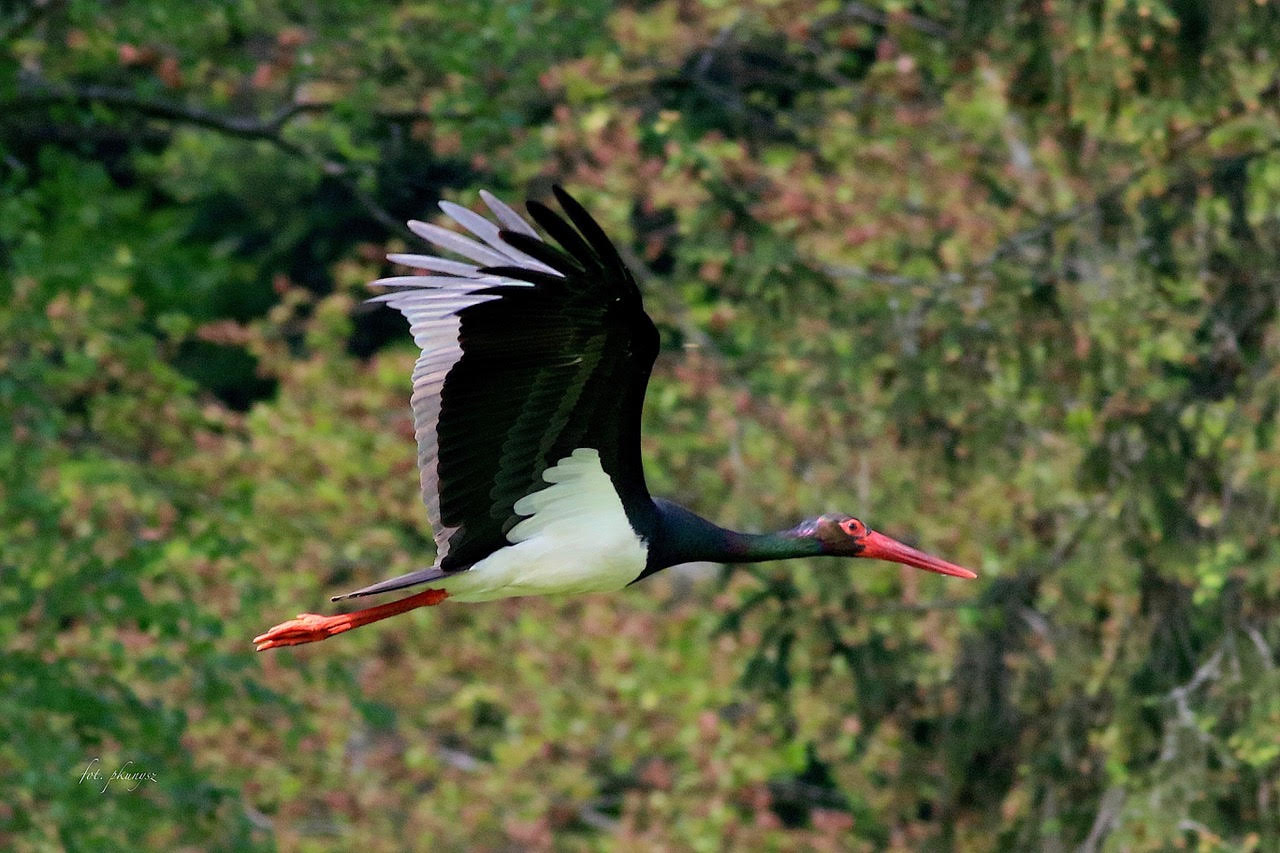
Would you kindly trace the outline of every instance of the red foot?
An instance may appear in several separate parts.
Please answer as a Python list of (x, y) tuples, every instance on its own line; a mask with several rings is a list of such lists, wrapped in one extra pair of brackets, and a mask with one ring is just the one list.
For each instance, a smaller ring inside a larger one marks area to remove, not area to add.
[(418, 607), (436, 605), (448, 597), (447, 591), (440, 589), (429, 589), (403, 599), (345, 614), (326, 616), (304, 613), (293, 619), (277, 625), (254, 639), (257, 651), (316, 642), (363, 625), (405, 612)]
[(277, 647), (298, 645), (322, 640), (355, 627), (347, 614), (332, 616), (303, 613), (296, 618), (277, 625), (253, 639), (257, 652)]

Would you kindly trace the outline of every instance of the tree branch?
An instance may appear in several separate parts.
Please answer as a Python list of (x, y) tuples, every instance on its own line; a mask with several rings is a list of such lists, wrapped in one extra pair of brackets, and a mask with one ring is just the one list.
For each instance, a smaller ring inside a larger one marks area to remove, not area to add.
[(91, 84), (56, 85), (29, 78), (20, 82), (18, 96), (0, 104), (0, 115), (63, 103), (104, 105), (175, 124), (188, 125), (243, 139), (268, 142), (283, 151), (308, 161), (324, 175), (336, 181), (356, 199), (371, 217), (389, 230), (411, 239), (412, 233), (361, 187), (352, 167), (329, 159), (286, 138), (283, 132), (293, 119), (304, 114), (326, 112), (332, 109), (333, 104), (293, 102), (283, 106), (268, 117), (227, 115), (172, 99), (142, 96), (132, 90)]
[(148, 117), (198, 126), (241, 138), (276, 141), (285, 125), (294, 117), (309, 112), (323, 112), (332, 108), (329, 104), (290, 103), (266, 119), (255, 116), (225, 115), (171, 99), (144, 97), (129, 89), (90, 84), (56, 85), (28, 78), (19, 81), (19, 96), (0, 104), (0, 114), (40, 108), (62, 103), (85, 104), (98, 104), (134, 112)]
[(1095, 853), (1113, 827), (1123, 808), (1126, 798), (1125, 790), (1118, 786), (1112, 786), (1106, 790), (1101, 799), (1098, 811), (1087, 837), (1077, 850), (1077, 853)]

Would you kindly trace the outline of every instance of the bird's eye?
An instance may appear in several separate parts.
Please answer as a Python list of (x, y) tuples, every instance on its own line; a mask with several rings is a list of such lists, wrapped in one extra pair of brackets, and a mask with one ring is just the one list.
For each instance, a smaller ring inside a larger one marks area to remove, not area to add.
[(841, 529), (850, 536), (856, 538), (865, 535), (866, 531), (865, 525), (857, 519), (851, 518), (840, 523)]

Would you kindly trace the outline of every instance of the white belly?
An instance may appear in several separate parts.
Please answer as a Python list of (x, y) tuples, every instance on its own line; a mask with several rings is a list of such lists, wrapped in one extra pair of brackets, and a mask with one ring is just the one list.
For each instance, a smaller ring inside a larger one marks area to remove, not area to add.
[(637, 578), (646, 564), (647, 547), (628, 522), (619, 496), (601, 466), (597, 450), (581, 447), (542, 474), (549, 487), (520, 499), (514, 508), (517, 514), (527, 516), (507, 534), (511, 543), (468, 569), (439, 583), (457, 601), (482, 601), (525, 595), (570, 594), (618, 590)]

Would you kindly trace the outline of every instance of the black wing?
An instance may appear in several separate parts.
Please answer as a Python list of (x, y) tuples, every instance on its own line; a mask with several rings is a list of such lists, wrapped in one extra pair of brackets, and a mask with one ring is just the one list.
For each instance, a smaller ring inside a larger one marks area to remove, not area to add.
[(655, 326), (644, 312), (637, 284), (602, 229), (574, 199), (557, 186), (555, 194), (569, 221), (535, 201), (527, 206), (532, 217), (562, 248), (551, 247), (513, 210), (487, 193), (481, 195), (502, 227), (456, 204), (441, 203), (445, 212), (484, 243), (417, 221), (409, 226), (423, 238), (478, 265), (421, 255), (391, 255), (390, 260), (435, 273), (376, 281), (397, 291), (376, 298), (402, 311), (423, 351), (414, 370), (412, 399), (423, 498), (436, 536), (437, 559), (435, 567), (379, 583), (352, 595), (389, 591), (464, 570), (509, 543), (505, 534), (522, 519), (512, 509), (518, 499), (548, 486), (541, 474), (578, 448), (596, 448), (633, 525), (641, 524), (651, 505), (643, 474), (639, 430), (643, 397), (660, 342)]

